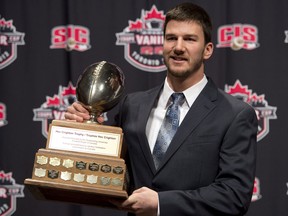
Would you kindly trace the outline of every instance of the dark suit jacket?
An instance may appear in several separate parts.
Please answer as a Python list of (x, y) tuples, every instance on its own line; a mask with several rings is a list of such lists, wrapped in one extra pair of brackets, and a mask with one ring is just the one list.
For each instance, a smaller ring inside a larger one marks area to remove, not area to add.
[(207, 84), (196, 100), (178, 129), (167, 151), (164, 159), (158, 170), (155, 169), (148, 142), (145, 133), (146, 124), (151, 110), (158, 100), (158, 96), (163, 86), (144, 92), (140, 92), (127, 95), (123, 100), (120, 106), (120, 112), (117, 119), (119, 126), (124, 130), (124, 144), (128, 147), (126, 161), (130, 175), (130, 185), (133, 190), (145, 186), (155, 190), (159, 192), (160, 210), (160, 216), (205, 216), (244, 215), (250, 203), (255, 175), (257, 119), (253, 108), (247, 104), (224, 92), (216, 87), (210, 78)]

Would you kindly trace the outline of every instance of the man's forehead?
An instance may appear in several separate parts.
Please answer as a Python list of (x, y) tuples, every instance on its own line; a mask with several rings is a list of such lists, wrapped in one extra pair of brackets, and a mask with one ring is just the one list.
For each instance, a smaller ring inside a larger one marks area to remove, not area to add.
[(174, 34), (181, 33), (178, 31), (182, 31), (180, 32), (190, 34), (195, 34), (199, 35), (199, 34), (203, 33), (203, 31), (202, 27), (198, 22), (193, 20), (185, 21), (180, 21), (172, 20), (168, 22), (166, 28), (166, 34)]

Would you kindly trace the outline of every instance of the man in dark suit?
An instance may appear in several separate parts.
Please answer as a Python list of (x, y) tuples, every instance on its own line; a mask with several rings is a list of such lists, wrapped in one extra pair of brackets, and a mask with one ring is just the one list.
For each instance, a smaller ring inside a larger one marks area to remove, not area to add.
[[(132, 194), (122, 203), (115, 203), (119, 207), (137, 215), (162, 216), (208, 216), (243, 215), (247, 212), (251, 199), (255, 174), (257, 121), (254, 109), (247, 104), (233, 97), (218, 89), (210, 78), (206, 77), (204, 70), (204, 61), (210, 58), (213, 52), (213, 45), (211, 41), (211, 23), (208, 14), (200, 7), (191, 3), (183, 3), (170, 10), (166, 15), (164, 27), (164, 37), (163, 54), (167, 70), (167, 77), (162, 85), (148, 91), (129, 94), (122, 100), (119, 113), (116, 118), (118, 126), (124, 130), (124, 143), (128, 147), (126, 161), (130, 177), (130, 185)], [(158, 131), (162, 129), (161, 123), (165, 121), (166, 111), (170, 106), (170, 95), (174, 93), (182, 93), (185, 97), (174, 112), (180, 113), (179, 126), (172, 139), (168, 144), (163, 154), (162, 147), (155, 152), (157, 143), (161, 143), (158, 139), (164, 139), (169, 133), (158, 138)], [(64, 118), (79, 121), (89, 118), (88, 112), (77, 102), (68, 108)]]

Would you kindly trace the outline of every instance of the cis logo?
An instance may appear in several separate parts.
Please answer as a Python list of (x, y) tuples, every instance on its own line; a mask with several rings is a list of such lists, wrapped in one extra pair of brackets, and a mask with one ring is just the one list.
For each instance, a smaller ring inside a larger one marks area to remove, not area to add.
[(256, 177), (254, 181), (253, 193), (251, 201), (253, 202), (258, 200), (262, 198), (262, 196), (260, 192), (260, 180)]
[(224, 48), (229, 47), (234, 50), (238, 50), (242, 49), (251, 50), (258, 48), (260, 46), (258, 42), (258, 31), (257, 27), (252, 25), (246, 24), (231, 24), (233, 25), (228, 25), (220, 26), (218, 29), (218, 44), (215, 46), (219, 48)]
[(53, 49), (57, 49), (62, 48), (67, 50), (68, 51), (74, 50), (81, 51), (85, 51), (91, 48), (90, 41), (90, 32), (88, 28), (82, 26), (74, 25), (70, 25), (66, 26), (58, 26), (53, 28), (51, 32), (51, 44), (50, 48)]
[(8, 123), (6, 119), (6, 108), (5, 104), (4, 104), (0, 102), (0, 127), (6, 125)]

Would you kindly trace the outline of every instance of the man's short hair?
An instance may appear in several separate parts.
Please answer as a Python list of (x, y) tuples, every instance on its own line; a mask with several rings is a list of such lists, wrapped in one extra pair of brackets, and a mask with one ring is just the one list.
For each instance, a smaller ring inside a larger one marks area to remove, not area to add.
[(173, 20), (178, 21), (185, 21), (189, 22), (190, 21), (194, 21), (201, 25), (202, 28), (204, 33), (205, 44), (206, 44), (211, 41), (212, 29), (212, 25), (211, 20), (207, 12), (201, 7), (192, 3), (183, 3), (176, 6), (170, 10), (166, 13), (166, 17), (164, 25), (164, 36), (166, 33), (166, 27), (169, 21)]

